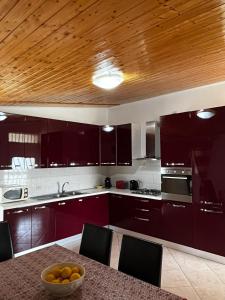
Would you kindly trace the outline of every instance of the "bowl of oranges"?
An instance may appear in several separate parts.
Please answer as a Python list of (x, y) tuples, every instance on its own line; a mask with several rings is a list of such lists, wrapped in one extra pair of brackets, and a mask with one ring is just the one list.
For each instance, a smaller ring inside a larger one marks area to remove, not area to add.
[(82, 285), (84, 279), (85, 273), (85, 268), (80, 265), (76, 263), (70, 262), (65, 262), (63, 263), (57, 263), (50, 266), (43, 270), (41, 274), (41, 280), (44, 287), (47, 291), (56, 296), (66, 296), (72, 294), (76, 289)]

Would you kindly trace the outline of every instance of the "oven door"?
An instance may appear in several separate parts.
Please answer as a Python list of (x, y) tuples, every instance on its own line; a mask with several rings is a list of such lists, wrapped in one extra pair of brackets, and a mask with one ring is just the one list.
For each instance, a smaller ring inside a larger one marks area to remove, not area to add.
[(190, 175), (181, 175), (175, 174), (177, 175), (171, 174), (172, 175), (168, 174), (164, 175), (161, 175), (162, 191), (162, 198), (165, 199), (170, 200), (174, 200), (192, 202), (192, 176)]

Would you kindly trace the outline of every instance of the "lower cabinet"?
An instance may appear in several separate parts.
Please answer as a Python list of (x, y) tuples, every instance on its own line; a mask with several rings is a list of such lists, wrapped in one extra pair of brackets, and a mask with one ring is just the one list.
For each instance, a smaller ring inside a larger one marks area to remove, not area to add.
[(225, 256), (225, 241), (224, 237), (225, 221), (225, 215), (224, 208), (211, 205), (196, 205), (195, 210), (195, 223), (194, 238), (194, 242), (195, 248), (205, 251), (220, 255)]
[(31, 222), (32, 226), (31, 235), (31, 247), (35, 247), (55, 241), (55, 218), (54, 205), (52, 204), (42, 204), (44, 205), (39, 205), (31, 207)]
[(101, 226), (104, 226), (109, 224), (109, 205), (108, 200), (109, 196), (110, 195), (107, 194), (103, 195), (99, 195), (88, 197), (83, 198), (84, 204), (84, 213), (85, 219), (84, 217), (83, 223), (89, 223)]
[(163, 205), (162, 214), (163, 227), (162, 238), (166, 240), (184, 245), (193, 246), (193, 217), (192, 204), (188, 203), (179, 202), (171, 201), (164, 201)]
[(24, 208), (12, 209), (4, 211), (4, 220), (9, 222), (11, 233), (14, 251), (16, 253), (30, 249), (32, 244), (31, 239), (31, 209), (30, 207), (26, 207)]

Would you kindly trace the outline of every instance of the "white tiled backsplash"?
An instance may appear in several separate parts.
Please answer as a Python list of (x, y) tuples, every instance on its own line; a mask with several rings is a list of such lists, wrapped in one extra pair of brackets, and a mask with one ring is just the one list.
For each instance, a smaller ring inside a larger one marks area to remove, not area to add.
[(111, 177), (112, 181), (112, 185), (115, 185), (116, 181), (119, 180), (124, 180), (129, 181), (133, 179), (136, 180), (140, 180), (141, 184), (140, 183), (140, 188), (146, 188), (157, 189), (161, 190), (161, 177), (160, 173), (161, 163), (159, 160), (152, 160), (148, 159), (146, 160), (133, 160), (133, 165), (131, 166), (121, 166), (111, 167), (107, 169), (108, 173), (108, 176)]
[(58, 191), (57, 181), (61, 187), (63, 183), (68, 181), (70, 183), (66, 187), (67, 190), (77, 190), (81, 189), (92, 188), (100, 184), (104, 184), (104, 180), (106, 176), (111, 177), (113, 186), (115, 186), (116, 180), (126, 180), (137, 179), (141, 181), (141, 187), (160, 189), (160, 162), (147, 160), (140, 161), (134, 160), (133, 162), (133, 166), (109, 167), (84, 167), (45, 169), (40, 169), (21, 171), (7, 170), (0, 171), (0, 185), (27, 185), (29, 189), (29, 197), (45, 194), (54, 193)]
[(8, 170), (0, 171), (0, 185), (27, 185), (29, 189), (29, 195), (30, 197), (39, 195), (52, 193), (56, 193), (58, 189), (57, 182), (59, 182), (61, 187), (63, 183), (68, 181), (70, 185), (66, 185), (66, 190), (77, 190), (81, 189), (92, 188), (98, 185), (103, 183), (106, 175), (106, 167), (75, 167), (73, 168), (57, 168), (39, 169), (23, 171)]

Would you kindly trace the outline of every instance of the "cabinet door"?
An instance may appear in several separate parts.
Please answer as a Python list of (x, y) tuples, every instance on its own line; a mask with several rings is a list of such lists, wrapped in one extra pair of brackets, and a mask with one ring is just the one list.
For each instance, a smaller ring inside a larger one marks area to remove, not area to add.
[(10, 169), (23, 170), (25, 167), (25, 162), (24, 158), (25, 154), (24, 150), (24, 146), (25, 128), (26, 130), (25, 121), (25, 117), (20, 115), (15, 115), (7, 114), (7, 118), (4, 121), (0, 122), (0, 169)]
[[(48, 160), (43, 163), (48, 165), (48, 167), (66, 167), (68, 164), (67, 158), (68, 140), (69, 142), (68, 135), (68, 123), (65, 121), (54, 120), (48, 119), (48, 133), (45, 135), (43, 135), (43, 147), (47, 149), (46, 150), (44, 148), (43, 151), (43, 156)], [(47, 154), (45, 152), (47, 150)]]
[(55, 217), (54, 204), (42, 204), (44, 205), (39, 205), (32, 207), (32, 247), (36, 247), (45, 244), (55, 241)]
[(47, 119), (27, 116), (26, 115), (25, 120), (24, 138), (25, 156), (25, 162), (26, 166), (24, 166), (28, 169), (38, 168), (42, 168), (47, 167), (47, 158), (45, 157), (46, 153), (46, 152), (42, 150), (43, 148), (47, 147), (47, 144), (46, 144), (44, 139), (43, 138), (47, 133)]
[(192, 136), (195, 130), (195, 122), (193, 122), (192, 113), (179, 113), (181, 114), (176, 114), (160, 117), (160, 129), (161, 151), (161, 166), (180, 166), (191, 167), (192, 149)]
[(132, 211), (133, 213), (132, 204), (132, 197), (125, 196), (116, 194), (110, 194), (109, 197), (109, 223), (112, 225), (120, 227), (125, 229), (132, 230), (133, 226), (133, 216)]
[(71, 236), (78, 234), (82, 232), (83, 225), (85, 221), (85, 217), (87, 213), (86, 210), (87, 206), (85, 200), (85, 198), (78, 198), (74, 199), (65, 201), (61, 201), (54, 204), (55, 206), (55, 212), (56, 240), (62, 239)]
[(132, 165), (132, 149), (131, 124), (125, 124), (123, 125), (118, 125), (117, 128), (117, 165)]
[(116, 128), (114, 125), (114, 130), (110, 132), (105, 132), (101, 127), (100, 130), (100, 136), (101, 152), (100, 150), (101, 158), (101, 165), (116, 165)]
[(177, 202), (169, 201), (165, 201), (163, 205), (162, 217), (163, 219), (163, 238), (170, 241), (181, 244), (189, 246), (193, 246), (193, 217), (192, 204), (186, 203)]
[(109, 224), (109, 214), (108, 199), (108, 195), (98, 195), (96, 196), (88, 197), (84, 200), (86, 203), (85, 207), (86, 209), (85, 218), (85, 222), (98, 225), (100, 226), (104, 226)]
[(69, 143), (67, 151), (68, 153), (68, 166), (92, 166), (99, 165), (99, 158), (100, 160), (99, 151), (99, 126), (95, 125), (83, 124), (79, 123), (69, 122), (68, 124), (69, 136), (68, 143)]
[(4, 220), (8, 221), (10, 227), (14, 252), (14, 253), (18, 253), (27, 250), (31, 248), (31, 209), (29, 208), (20, 208), (16, 209), (6, 210), (4, 213)]

